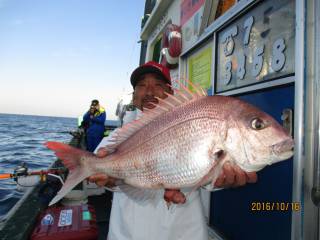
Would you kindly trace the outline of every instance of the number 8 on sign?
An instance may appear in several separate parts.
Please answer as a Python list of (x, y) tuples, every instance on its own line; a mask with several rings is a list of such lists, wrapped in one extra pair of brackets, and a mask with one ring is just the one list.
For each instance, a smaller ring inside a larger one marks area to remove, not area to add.
[(274, 42), (272, 52), (272, 57), (271, 66), (274, 71), (277, 72), (279, 71), (284, 67), (286, 58), (284, 53), (282, 52), (284, 51), (286, 47), (285, 42), (283, 38), (279, 38), (281, 39), (278, 39)]

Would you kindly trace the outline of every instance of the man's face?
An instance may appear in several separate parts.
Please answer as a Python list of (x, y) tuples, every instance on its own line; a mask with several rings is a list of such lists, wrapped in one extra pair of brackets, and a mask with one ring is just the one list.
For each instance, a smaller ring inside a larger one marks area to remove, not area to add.
[(164, 80), (158, 78), (156, 74), (150, 73), (148, 73), (141, 76), (135, 87), (133, 97), (133, 104), (142, 111), (144, 107), (145, 108), (151, 109), (155, 106), (151, 104), (153, 103), (157, 104), (158, 102), (156, 98), (154, 97), (158, 97), (162, 99), (166, 98), (165, 92), (172, 94), (172, 90), (171, 89)]
[(99, 104), (92, 104), (90, 107), (90, 111), (93, 112), (97, 110), (99, 110), (100, 106)]

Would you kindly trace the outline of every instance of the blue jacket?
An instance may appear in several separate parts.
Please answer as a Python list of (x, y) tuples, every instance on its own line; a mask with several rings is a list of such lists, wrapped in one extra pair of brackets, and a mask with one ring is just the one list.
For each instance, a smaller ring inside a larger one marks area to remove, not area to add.
[(104, 134), (105, 128), (104, 124), (106, 119), (106, 113), (104, 109), (105, 108), (100, 107), (99, 111), (98, 111), (94, 114), (93, 118), (90, 118), (90, 114), (89, 110), (85, 115), (84, 114), (83, 121), (86, 127), (86, 135), (89, 136), (96, 137), (100, 137), (102, 138)]

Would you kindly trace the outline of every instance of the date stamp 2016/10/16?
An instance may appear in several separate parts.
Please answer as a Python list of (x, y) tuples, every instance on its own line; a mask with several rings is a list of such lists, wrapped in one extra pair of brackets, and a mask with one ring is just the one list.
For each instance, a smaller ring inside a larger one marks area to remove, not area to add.
[(300, 203), (298, 202), (252, 202), (250, 208), (251, 211), (300, 211), (301, 209)]

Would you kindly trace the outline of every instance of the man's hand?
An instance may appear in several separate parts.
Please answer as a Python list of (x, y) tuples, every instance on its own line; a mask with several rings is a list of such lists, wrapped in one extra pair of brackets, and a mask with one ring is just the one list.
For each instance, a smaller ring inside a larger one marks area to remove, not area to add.
[(215, 183), (214, 187), (222, 188), (235, 187), (243, 186), (247, 183), (255, 183), (257, 180), (257, 174), (254, 172), (246, 172), (241, 169), (236, 165), (232, 165), (228, 162), (226, 162), (223, 166), (222, 171)]
[(99, 148), (96, 154), (97, 157), (102, 158), (107, 156), (108, 154), (108, 152), (106, 148), (102, 147), (100, 148)]
[(102, 173), (98, 173), (89, 177), (88, 180), (91, 182), (93, 182), (100, 187), (102, 187), (106, 186), (111, 188), (115, 186), (115, 183), (116, 179), (108, 176), (106, 174)]
[[(111, 188), (115, 186), (116, 179), (112, 177), (110, 177), (103, 173), (98, 173), (89, 177), (88, 179), (90, 182), (94, 182), (96, 184), (101, 187), (106, 186)], [(104, 148), (99, 148), (97, 153), (97, 157), (102, 158), (107, 156), (108, 154), (107, 150)]]
[(90, 107), (89, 111), (91, 116), (92, 115), (95, 113), (95, 108), (94, 107)]
[(166, 202), (170, 205), (172, 203), (178, 204), (182, 204), (186, 202), (186, 198), (184, 194), (179, 190), (171, 189), (165, 189), (164, 198)]

